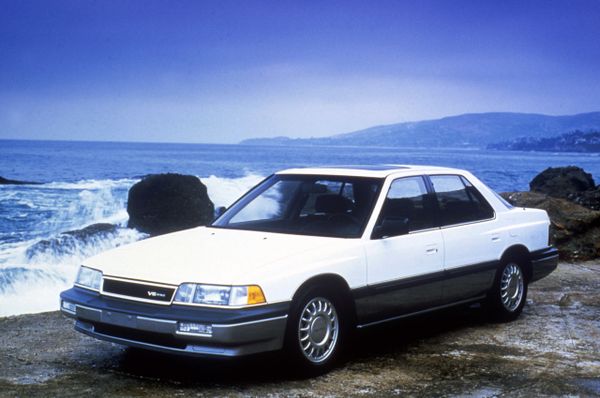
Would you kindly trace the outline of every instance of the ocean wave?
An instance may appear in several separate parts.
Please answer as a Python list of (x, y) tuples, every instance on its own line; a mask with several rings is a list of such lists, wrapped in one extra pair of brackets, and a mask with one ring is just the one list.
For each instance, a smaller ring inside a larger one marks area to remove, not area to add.
[(38, 207), (30, 200), (21, 199), (16, 202), (16, 204), (30, 209), (34, 209)]
[(138, 181), (140, 179), (119, 179), (115, 180), (109, 179), (101, 179), (99, 180), (92, 179), (88, 180), (81, 180), (77, 182), (53, 182), (42, 184), (35, 187), (43, 189), (45, 188), (50, 189), (73, 190), (94, 190), (103, 189), (128, 188)]
[[(34, 268), (18, 267), (10, 267), (6, 268), (0, 269), (0, 294), (4, 295), (17, 294), (21, 293), (21, 298), (26, 289), (19, 289), (18, 287), (28, 286), (34, 285), (38, 282), (47, 283), (54, 283), (58, 282), (64, 284), (67, 280), (66, 276), (56, 270), (47, 270)], [(0, 311), (4, 312), (6, 309), (2, 308)]]
[(139, 240), (144, 235), (132, 229), (118, 227), (117, 225), (104, 223), (98, 223), (82, 229), (64, 232), (52, 238), (40, 240), (27, 248), (25, 254), (28, 264), (61, 264), (65, 262), (80, 262), (86, 258), (103, 251)]
[(208, 195), (216, 207), (223, 206), (228, 207), (244, 193), (264, 179), (264, 176), (249, 173), (246, 176), (237, 178), (225, 178), (212, 175), (208, 177), (200, 177), (201, 181), (207, 186)]
[[(135, 230), (106, 224), (101, 227), (97, 224), (81, 230), (69, 231), (50, 238), (34, 242), (22, 242), (18, 244), (11, 244), (0, 253), (0, 261), (5, 264), (0, 269), (0, 316), (6, 316), (27, 313), (48, 311), (58, 309), (58, 296), (61, 291), (69, 288), (72, 284), (79, 265), (87, 258), (110, 249), (137, 241), (147, 236)], [(17, 266), (13, 264), (22, 264)]]
[[(4, 191), (1, 198), (4, 206), (13, 206), (6, 224), (10, 229), (0, 232), (3, 242), (0, 246), (0, 316), (47, 311), (58, 309), (58, 294), (71, 286), (79, 265), (87, 258), (106, 250), (142, 239), (147, 235), (126, 227), (128, 217), (126, 206), (128, 190), (138, 179), (122, 179), (117, 180), (84, 180), (77, 182), (54, 182), (31, 187), (14, 186), (12, 191)], [(208, 193), (215, 206), (229, 206), (249, 189), (261, 181), (265, 177), (250, 173), (240, 178), (224, 178), (213, 175), (198, 178), (207, 186)], [(26, 232), (17, 232), (14, 228), (19, 227)], [(16, 218), (20, 214), (28, 214), (22, 218)], [(26, 221), (30, 224), (14, 224)], [(94, 228), (87, 229), (92, 223)]]

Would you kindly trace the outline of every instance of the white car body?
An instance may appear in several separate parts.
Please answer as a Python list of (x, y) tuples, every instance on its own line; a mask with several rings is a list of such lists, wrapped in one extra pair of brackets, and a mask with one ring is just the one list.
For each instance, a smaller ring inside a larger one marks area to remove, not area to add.
[[(189, 354), (233, 356), (282, 348), (287, 324), (287, 312), (301, 289), (316, 280), (329, 281), (335, 289), (347, 289), (346, 295), (352, 301), (354, 327), (362, 327), (442, 307), (483, 299), (492, 287), (499, 265), (508, 253), (528, 257), (524, 260), (527, 283), (549, 274), (556, 267), (557, 253), (549, 245), (549, 220), (546, 211), (511, 207), (468, 171), (424, 166), (387, 166), (373, 168), (308, 168), (279, 171), (276, 176), (314, 176), (372, 178), (381, 180), (381, 188), (361, 235), (355, 238), (326, 237), (213, 227), (200, 227), (148, 239), (103, 253), (85, 261), (85, 266), (102, 272), (104, 284), (91, 298), (83, 298), (81, 285), (61, 294), (64, 314), (78, 319), (77, 329), (98, 338), (151, 349)], [(481, 195), (493, 210), (493, 216), (483, 220), (435, 227), (394, 236), (374, 238), (374, 232), (392, 183), (399, 179), (443, 175), (458, 176), (467, 180)], [(191, 337), (177, 333), (177, 324), (181, 321), (180, 312), (169, 315), (174, 296), (170, 300), (158, 302), (151, 297), (133, 297), (103, 290), (107, 279), (175, 288), (186, 283), (235, 286), (257, 285), (263, 290), (266, 304), (227, 307), (197, 304), (177, 305), (178, 312), (186, 309), (220, 311), (214, 320), (198, 315), (198, 319), (212, 326), (213, 334)], [(177, 347), (157, 343), (153, 340), (139, 340), (129, 335), (111, 335), (109, 328), (98, 333), (99, 324), (116, 326), (118, 332), (128, 328), (173, 335), (174, 339), (191, 338)], [(247, 336), (261, 333), (260, 322), (264, 318), (275, 333), (268, 333), (268, 344)], [(244, 318), (243, 313), (278, 306), (278, 311), (263, 317)], [(219, 334), (219, 330), (233, 330), (240, 325), (240, 338)], [(124, 314), (121, 318), (107, 315), (110, 311)], [(228, 311), (237, 315), (232, 318), (227, 316)], [(157, 326), (162, 321), (167, 327)]]

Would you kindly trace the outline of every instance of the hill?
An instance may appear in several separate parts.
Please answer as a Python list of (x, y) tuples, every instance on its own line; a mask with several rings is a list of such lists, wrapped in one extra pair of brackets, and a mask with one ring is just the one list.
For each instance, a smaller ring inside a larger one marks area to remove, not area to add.
[(377, 126), (357, 131), (326, 137), (305, 139), (284, 137), (248, 139), (239, 143), (247, 145), (333, 145), (356, 146), (425, 147), (463, 147), (484, 148), (491, 144), (528, 137), (539, 138), (555, 136), (574, 130), (600, 130), (600, 112), (594, 112), (563, 116), (553, 116), (537, 114), (495, 112), (495, 113), (466, 114), (438, 119)]

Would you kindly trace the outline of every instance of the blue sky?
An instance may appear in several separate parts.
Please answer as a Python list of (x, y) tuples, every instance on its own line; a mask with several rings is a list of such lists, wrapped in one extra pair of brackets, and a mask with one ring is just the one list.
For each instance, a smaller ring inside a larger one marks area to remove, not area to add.
[(461, 113), (496, 111), (569, 114), (600, 110), (600, 1), (324, 1), (151, 1), (101, 0), (45, 1), (1, 0), (0, 5), (0, 138), (199, 142), (233, 143), (248, 137), (285, 135), (296, 137), (320, 136), (341, 133), (381, 124), (441, 117)]

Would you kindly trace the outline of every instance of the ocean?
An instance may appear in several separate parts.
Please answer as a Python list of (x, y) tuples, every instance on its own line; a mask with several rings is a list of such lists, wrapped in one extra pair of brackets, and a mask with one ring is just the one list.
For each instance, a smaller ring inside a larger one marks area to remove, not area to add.
[[(127, 227), (126, 199), (129, 188), (147, 174), (172, 172), (196, 175), (207, 185), (209, 195), (216, 206), (227, 206), (266, 176), (277, 170), (293, 167), (328, 165), (421, 164), (456, 167), (470, 170), (496, 191), (527, 190), (529, 181), (547, 167), (577, 165), (592, 173), (597, 182), (600, 177), (600, 156), (594, 154), (512, 152), (469, 149), (379, 148), (359, 147), (292, 147), (192, 144), (129, 143), (0, 140), (0, 176), (9, 179), (39, 182), (39, 185), (0, 185), (0, 316), (58, 310), (58, 293), (72, 284), (78, 266), (85, 258), (114, 247), (142, 239), (144, 235)], [(115, 223), (119, 228), (88, 236), (83, 234), (63, 234), (96, 223)]]

